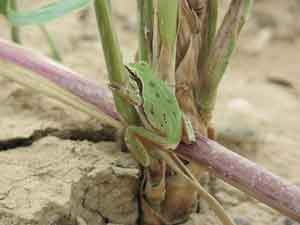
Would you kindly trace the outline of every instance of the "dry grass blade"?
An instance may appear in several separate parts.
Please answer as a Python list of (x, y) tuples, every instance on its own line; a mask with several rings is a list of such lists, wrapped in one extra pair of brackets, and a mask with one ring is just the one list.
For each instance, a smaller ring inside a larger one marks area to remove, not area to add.
[(201, 76), (198, 84), (199, 90), (197, 93), (197, 102), (199, 110), (205, 114), (210, 114), (213, 110), (214, 107), (217, 89), (229, 62), (229, 60), (235, 47), (240, 31), (246, 20), (249, 14), (250, 9), (252, 1), (250, 0), (232, 0), (226, 15), (220, 28), (213, 42), (206, 61), (201, 72)]

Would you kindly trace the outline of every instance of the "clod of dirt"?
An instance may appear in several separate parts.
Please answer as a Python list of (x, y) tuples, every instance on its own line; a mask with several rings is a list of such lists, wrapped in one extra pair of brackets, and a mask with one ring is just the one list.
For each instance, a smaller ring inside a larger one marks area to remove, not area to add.
[(80, 128), (83, 124), (87, 124), (89, 117), (57, 102), (54, 100), (44, 97), (37, 93), (33, 92), (27, 88), (20, 88), (20, 86), (7, 81), (7, 80), (0, 79), (0, 84), (3, 89), (8, 89), (7, 93), (3, 97), (2, 92), (0, 98), (1, 102), (0, 113), (1, 117), (0, 122), (0, 141), (8, 140), (18, 138), (30, 138), (36, 130), (59, 129), (59, 130)]
[(72, 185), (71, 200), (71, 217), (75, 220), (82, 220), (89, 225), (95, 225), (111, 223), (118, 224), (126, 224), (130, 225), (136, 224), (138, 215), (138, 209), (137, 200), (138, 186), (137, 184), (138, 172), (136, 168), (123, 168), (114, 166), (109, 169), (103, 170), (99, 164), (100, 168), (96, 169), (82, 177), (80, 180)]
[(20, 151), (12, 151), (0, 152), (0, 225), (51, 225), (55, 224), (64, 225), (75, 224), (83, 220), (89, 225), (94, 225), (93, 221), (98, 221), (97, 225), (106, 224), (106, 222), (117, 222), (121, 221), (127, 224), (134, 224), (137, 219), (138, 212), (137, 207), (137, 201), (134, 195), (138, 186), (138, 179), (139, 171), (135, 162), (131, 159), (129, 154), (121, 153), (114, 143), (104, 142), (96, 144), (83, 141), (60, 140), (54, 137), (46, 137), (34, 143), (29, 147), (25, 147)]

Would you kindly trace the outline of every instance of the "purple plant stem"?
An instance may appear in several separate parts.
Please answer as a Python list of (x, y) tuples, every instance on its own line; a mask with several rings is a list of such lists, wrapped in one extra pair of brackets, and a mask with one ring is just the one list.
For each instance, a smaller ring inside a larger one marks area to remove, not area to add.
[(267, 205), (296, 220), (300, 221), (300, 188), (292, 184), (273, 174), (251, 161), (246, 159), (239, 155), (227, 149), (223, 146), (213, 141), (203, 137), (198, 137), (196, 144), (188, 145), (181, 144), (176, 152), (183, 157), (196, 163), (207, 167), (209, 171), (226, 182), (234, 186)]
[(46, 79), (54, 83), (60, 87), (79, 97), (84, 100), (94, 105), (102, 111), (114, 118), (118, 118), (118, 114), (114, 107), (111, 92), (97, 84), (97, 82), (83, 79), (80, 75), (61, 65), (56, 63), (49, 59), (28, 49), (24, 48), (0, 39), (0, 59), (15, 64), (35, 73), (40, 75)]
[[(217, 176), (226, 182), (229, 183), (253, 197), (286, 215), (299, 221), (300, 219), (300, 188), (285, 181), (279, 177), (272, 174), (265, 169), (229, 150), (215, 142), (203, 137), (199, 137), (196, 143), (191, 145), (186, 145), (182, 144), (177, 148), (176, 152), (183, 157), (198, 164), (206, 167)], [(76, 73), (30, 50), (9, 43), (0, 39), (0, 59), (20, 66), (26, 69), (33, 71), (37, 76), (40, 75), (89, 103), (93, 104), (101, 110), (116, 119), (118, 119), (118, 115), (112, 102), (111, 94), (107, 88), (102, 87), (95, 82), (87, 81), (82, 78)]]

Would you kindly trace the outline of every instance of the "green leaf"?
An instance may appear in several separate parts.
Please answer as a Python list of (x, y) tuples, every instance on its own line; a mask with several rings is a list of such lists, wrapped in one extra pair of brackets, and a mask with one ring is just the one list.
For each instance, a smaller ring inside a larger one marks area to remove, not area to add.
[(12, 9), (10, 3), (9, 5), (7, 13), (8, 18), (11, 24), (16, 26), (33, 25), (33, 24), (38, 25), (42, 25), (53, 20), (63, 16), (69, 13), (82, 8), (87, 7), (92, 0), (61, 0), (54, 2), (43, 7), (29, 11), (24, 12), (18, 11), (16, 11)]
[(51, 35), (47, 30), (45, 26), (40, 26), (40, 28), (42, 32), (46, 38), (50, 49), (52, 58), (57, 61), (60, 62), (62, 61), (62, 57), (61, 56), (58, 48), (57, 48), (55, 43)]
[(8, 0), (0, 0), (0, 14), (4, 14), (2, 15), (6, 16), (7, 10), (7, 8)]

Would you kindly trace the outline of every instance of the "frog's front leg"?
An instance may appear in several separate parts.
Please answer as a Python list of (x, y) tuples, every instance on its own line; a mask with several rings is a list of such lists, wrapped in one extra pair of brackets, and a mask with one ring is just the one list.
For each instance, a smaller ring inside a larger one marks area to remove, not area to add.
[(109, 86), (112, 91), (117, 94), (130, 104), (133, 105), (138, 106), (142, 104), (142, 100), (139, 89), (136, 82), (130, 79), (129, 80), (129, 86), (127, 87), (125, 87), (118, 83), (114, 82), (110, 82)]
[[(154, 147), (154, 146), (164, 148), (164, 149), (175, 148), (177, 144), (168, 142), (167, 138), (166, 138), (155, 133), (143, 127), (135, 126), (130, 126), (126, 129), (125, 134), (125, 143), (135, 159), (144, 167), (149, 167), (151, 159), (148, 150)], [(146, 147), (147, 143), (151, 145), (151, 146)]]

